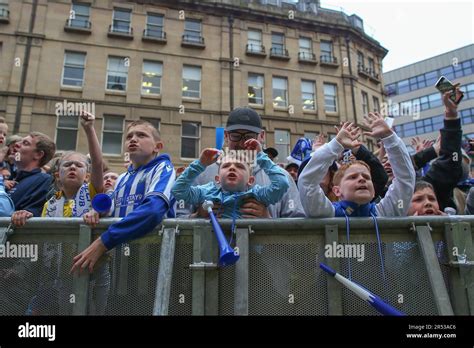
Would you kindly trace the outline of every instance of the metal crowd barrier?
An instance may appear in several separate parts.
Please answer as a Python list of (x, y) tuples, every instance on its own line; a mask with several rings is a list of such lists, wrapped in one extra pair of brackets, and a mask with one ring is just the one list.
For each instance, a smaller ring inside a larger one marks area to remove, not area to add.
[[(92, 230), (79, 219), (66, 218), (32, 219), (22, 228), (8, 229), (10, 219), (0, 218), (0, 246), (24, 245), (37, 246), (37, 260), (0, 256), (0, 315), (298, 315), (379, 315), (373, 309), (319, 269), (319, 263), (324, 262), (343, 275), (348, 274), (348, 259), (325, 255), (327, 248), (335, 243), (345, 245), (347, 238), (345, 219), (238, 219), (235, 237), (241, 259), (234, 265), (222, 268), (217, 266), (218, 246), (209, 221), (202, 219), (169, 219), (145, 237), (117, 247), (101, 260), (94, 274), (69, 274), (73, 257), (86, 247), (117, 219), (104, 219)], [(364, 260), (351, 259), (352, 279), (408, 315), (474, 315), (474, 256), (472, 224), (474, 216), (446, 216), (439, 217), (378, 218), (386, 278), (382, 279), (375, 228), (371, 218), (355, 218), (350, 220), (350, 244), (364, 246)], [(220, 220), (221, 226), (229, 239), (231, 220)]]

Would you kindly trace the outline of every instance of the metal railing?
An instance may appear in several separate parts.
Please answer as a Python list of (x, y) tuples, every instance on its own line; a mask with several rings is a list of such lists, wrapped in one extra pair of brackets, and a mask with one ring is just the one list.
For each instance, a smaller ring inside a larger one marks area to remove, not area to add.
[(247, 44), (246, 47), (246, 53), (249, 54), (265, 55), (266, 53), (265, 48), (263, 45), (251, 44)]
[(108, 32), (110, 34), (126, 35), (131, 36), (133, 35), (133, 29), (131, 26), (127, 27), (123, 27), (119, 26), (109, 25)]
[(320, 61), (321, 63), (330, 64), (334, 64), (334, 65), (338, 64), (337, 59), (335, 56), (323, 55), (320, 56)]
[(192, 35), (183, 34), (185, 35), (182, 35), (182, 44), (191, 45), (203, 46), (205, 43), (204, 37), (200, 36)]
[(298, 59), (302, 61), (306, 61), (315, 62), (316, 60), (316, 56), (315, 54), (311, 52), (307, 52), (301, 51), (302, 52), (298, 52)]
[[(44, 314), (49, 315), (92, 314), (123, 315), (378, 315), (373, 309), (319, 269), (319, 263), (324, 262), (347, 277), (349, 259), (327, 254), (328, 248), (335, 245), (347, 245), (345, 220), (340, 218), (326, 219), (244, 219), (236, 221), (235, 242), (241, 259), (234, 265), (223, 268), (217, 266), (218, 246), (209, 221), (202, 219), (167, 219), (148, 236), (115, 248), (108, 257), (104, 257), (93, 274), (69, 275), (72, 258), (117, 219), (105, 219), (93, 230), (74, 218), (30, 219), (25, 227), (8, 232), (9, 219), (3, 217), (0, 221), (0, 243), (14, 245), (37, 245), (37, 261), (2, 257), (0, 264), (0, 315)], [(350, 244), (364, 246), (364, 260), (351, 259), (352, 278), (407, 315), (474, 315), (474, 255), (471, 226), (474, 216), (449, 217), (377, 218), (386, 278), (382, 279), (375, 227), (372, 219), (356, 218), (350, 220)], [(221, 225), (228, 238), (231, 220), (220, 220)]]
[(143, 37), (148, 38), (162, 40), (166, 40), (166, 32), (162, 31), (164, 30), (148, 29), (144, 29), (143, 33)]
[(288, 50), (284, 48), (276, 47), (272, 47), (270, 51), (270, 57), (285, 58), (290, 58)]
[(0, 10), (0, 18), (9, 18), (10, 15), (10, 11), (4, 8), (3, 8), (1, 9)]
[(90, 30), (91, 28), (91, 21), (87, 20), (74, 19), (70, 18), (66, 20), (66, 22), (65, 26), (69, 28), (81, 29), (85, 29)]

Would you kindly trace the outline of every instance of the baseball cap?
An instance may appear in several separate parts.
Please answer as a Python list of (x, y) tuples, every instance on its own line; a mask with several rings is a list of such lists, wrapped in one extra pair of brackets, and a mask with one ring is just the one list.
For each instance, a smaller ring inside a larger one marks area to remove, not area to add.
[(278, 156), (278, 152), (275, 148), (269, 147), (265, 149), (262, 151), (268, 155), (270, 155), (275, 158), (276, 157)]
[(240, 129), (246, 130), (257, 133), (260, 133), (262, 130), (262, 125), (260, 117), (256, 111), (248, 107), (238, 107), (233, 110), (229, 115), (227, 122), (226, 129), (227, 131), (242, 130)]

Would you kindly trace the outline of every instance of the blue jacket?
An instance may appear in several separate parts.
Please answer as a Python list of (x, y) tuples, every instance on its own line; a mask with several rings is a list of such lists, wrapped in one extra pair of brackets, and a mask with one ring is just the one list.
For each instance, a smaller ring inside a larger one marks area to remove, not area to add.
[(26, 210), (31, 212), (36, 217), (40, 217), (53, 178), (48, 174), (42, 173), (40, 168), (37, 168), (31, 171), (19, 171), (15, 179), (18, 183), (13, 188), (7, 192), (10, 196), (15, 206), (15, 210)]
[(191, 186), (196, 178), (207, 168), (201, 164), (199, 160), (194, 161), (182, 174), (176, 181), (172, 191), (173, 195), (178, 201), (182, 200), (195, 206), (198, 206), (207, 200), (221, 203), (223, 207), (222, 217), (227, 218), (239, 218), (241, 215), (239, 208), (247, 198), (254, 198), (267, 206), (278, 202), (289, 188), (289, 182), (283, 170), (272, 162), (264, 152), (257, 153), (257, 163), (265, 172), (269, 177), (272, 183), (268, 186), (263, 186), (255, 185), (244, 192), (229, 192), (225, 191), (214, 182), (203, 185), (195, 186)]

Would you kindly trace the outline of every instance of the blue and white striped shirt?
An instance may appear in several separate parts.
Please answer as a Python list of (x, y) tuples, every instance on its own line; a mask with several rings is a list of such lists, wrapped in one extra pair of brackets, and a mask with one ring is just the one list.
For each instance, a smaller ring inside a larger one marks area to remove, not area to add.
[(155, 158), (147, 164), (136, 169), (130, 166), (127, 172), (121, 175), (117, 180), (114, 192), (112, 211), (112, 217), (123, 217), (122, 220), (109, 226), (108, 230), (101, 235), (102, 242), (109, 250), (117, 245), (140, 237), (150, 232), (166, 217), (171, 218), (175, 218), (175, 199), (171, 193), (171, 188), (173, 187), (175, 179), (175, 171), (168, 155), (164, 154)]
[(127, 172), (120, 175), (116, 182), (113, 199), (113, 206), (112, 217), (125, 217), (140, 205), (145, 198), (152, 195), (156, 195), (164, 199), (170, 208), (166, 217), (175, 217), (174, 200), (171, 195), (171, 190), (175, 180), (175, 171), (168, 155), (164, 154), (154, 159), (147, 164), (135, 170), (130, 164)]

